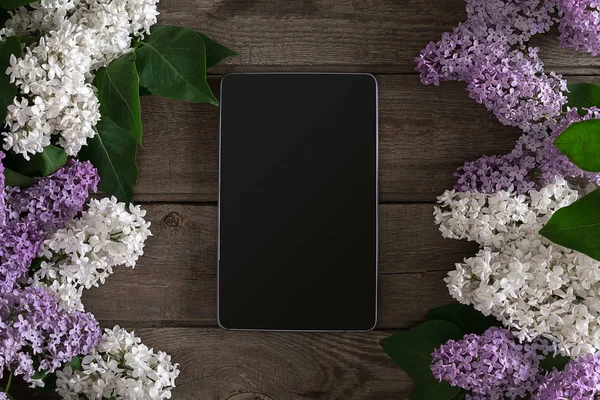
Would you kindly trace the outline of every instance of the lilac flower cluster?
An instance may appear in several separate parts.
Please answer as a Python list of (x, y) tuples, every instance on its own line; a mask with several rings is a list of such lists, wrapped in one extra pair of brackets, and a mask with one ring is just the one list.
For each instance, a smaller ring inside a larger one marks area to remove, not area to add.
[(600, 109), (589, 109), (584, 117), (579, 116), (576, 109), (571, 109), (549, 135), (543, 132), (531, 133), (522, 135), (511, 152), (502, 156), (484, 156), (477, 160), (465, 163), (455, 174), (458, 179), (455, 189), (459, 191), (475, 191), (485, 193), (493, 193), (502, 190), (508, 190), (512, 187), (519, 193), (526, 193), (533, 188), (537, 190), (555, 181), (557, 177), (584, 177), (591, 182), (600, 184), (600, 174), (583, 171), (574, 164), (555, 147), (554, 141), (571, 123), (592, 118), (600, 118)]
[(5, 154), (2, 152), (0, 152), (0, 228), (3, 224), (4, 226), (5, 218), (5, 196), (3, 188), (5, 187), (4, 165), (3, 165), (2, 161), (5, 157)]
[(570, 361), (562, 371), (554, 370), (541, 381), (538, 389), (532, 397), (532, 400), (541, 400), (574, 399), (580, 400), (589, 399), (596, 399), (600, 394), (600, 354), (589, 354)]
[[(42, 178), (28, 188), (5, 187), (0, 163), (0, 191), (2, 223), (0, 229), (0, 378), (7, 369), (29, 381), (36, 370), (52, 372), (75, 356), (89, 352), (98, 344), (101, 334), (98, 324), (91, 314), (76, 312), (68, 314), (60, 308), (54, 296), (39, 288), (23, 286), (31, 263), (38, 254), (48, 231), (61, 227), (82, 209), (90, 191), (95, 191), (99, 180), (96, 170), (90, 163), (73, 160), (49, 177)], [(0, 160), (5, 156), (0, 153)]]
[(470, 391), (472, 400), (495, 399), (516, 399), (523, 398), (537, 388), (538, 381), (540, 377), (540, 362), (552, 349), (548, 342), (544, 340), (532, 343), (519, 344), (514, 336), (507, 330), (491, 326), (483, 335), (469, 334), (459, 341), (450, 340), (432, 353), (433, 360), (431, 366), (432, 373), (437, 379), (447, 381), (452, 385)]
[(29, 188), (7, 187), (2, 195), (5, 199), (4, 225), (0, 226), (0, 292), (9, 292), (17, 288), (20, 280), (25, 276), (32, 261), (38, 254), (42, 243), (48, 231), (55, 228), (60, 228), (77, 213), (81, 211), (90, 191), (95, 191), (99, 180), (96, 169), (89, 163), (72, 160), (67, 166), (60, 169), (52, 175), (41, 179)]
[(35, 184), (24, 189), (17, 187), (6, 187), (7, 221), (16, 221), (27, 222), (34, 225), (36, 230), (45, 232), (52, 229), (60, 228), (82, 210), (84, 204), (88, 197), (90, 192), (96, 192), (99, 181), (99, 177), (96, 170), (91, 163), (72, 160), (49, 177), (42, 178)]
[(467, 89), (471, 97), (483, 104), (505, 125), (520, 127), (524, 132), (539, 132), (553, 126), (554, 122), (560, 115), (567, 98), (562, 94), (566, 89), (566, 81), (554, 73), (546, 74), (536, 48), (526, 47), (526, 43), (534, 34), (547, 32), (554, 22), (555, 1), (539, 0), (466, 0), (467, 21), (458, 25), (452, 32), (445, 33), (437, 43), (431, 42), (422, 51), (416, 62), (423, 84), (438, 84), (444, 81), (462, 81), (467, 83)]
[(0, 294), (0, 379), (3, 374), (2, 369), (10, 369), (16, 375), (23, 375), (25, 380), (29, 381), (36, 370), (52, 372), (75, 356), (88, 353), (98, 344), (101, 337), (101, 332), (98, 324), (91, 314), (76, 312), (68, 314), (61, 310), (53, 296), (40, 288), (28, 287), (24, 289)]
[(599, 4), (597, 0), (558, 0), (558, 8), (559, 16), (558, 29), (560, 33), (559, 41), (562, 47), (588, 52), (595, 56), (600, 54), (600, 14), (598, 11)]

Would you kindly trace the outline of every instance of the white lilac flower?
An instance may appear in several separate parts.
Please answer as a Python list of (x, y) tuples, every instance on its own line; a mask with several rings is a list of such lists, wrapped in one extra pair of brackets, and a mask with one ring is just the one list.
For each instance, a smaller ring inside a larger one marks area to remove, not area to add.
[(160, 351), (156, 352), (142, 343), (140, 338), (118, 326), (113, 329), (106, 329), (101, 341), (97, 348), (83, 358), (81, 365), (82, 370), (74, 370), (69, 366), (57, 371), (57, 392), (64, 399), (78, 400), (83, 397), (93, 399), (113, 398), (117, 400), (159, 400), (171, 398), (171, 391), (175, 386), (175, 380), (179, 374), (178, 364), (172, 364), (170, 356)]
[(113, 197), (100, 200), (91, 200), (88, 207), (79, 218), (72, 219), (66, 226), (51, 233), (44, 242), (41, 251), (42, 261), (39, 270), (35, 272), (29, 283), (44, 288), (56, 296), (61, 306), (68, 311), (83, 310), (81, 299), (83, 289), (100, 286), (113, 271), (113, 267), (121, 265), (134, 267), (139, 256), (143, 254), (145, 240), (151, 235), (149, 222), (144, 220), (145, 212), (138, 206), (129, 205), (129, 209)]
[(22, 7), (12, 12), (5, 29), (0, 30), (0, 40), (12, 35), (41, 35), (39, 42), (26, 47), (21, 58), (12, 57), (7, 73), (18, 88), (18, 93), (8, 113), (6, 120), (7, 129), (3, 132), (5, 149), (10, 149), (26, 156), (40, 152), (51, 143), (51, 135), (57, 135), (58, 142), (69, 155), (76, 155), (87, 140), (95, 135), (94, 127), (100, 118), (99, 102), (92, 84), (94, 72), (124, 54), (130, 52), (133, 37), (143, 37), (157, 20), (156, 0), (44, 0), (40, 3), (34, 3), (28, 8)]
[(533, 190), (524, 196), (511, 191), (502, 191), (492, 194), (449, 191), (439, 198), (440, 206), (435, 209), (435, 218), (444, 237), (474, 241), (481, 246), (480, 251), (474, 256), (457, 265), (455, 270), (450, 272), (446, 280), (450, 294), (461, 303), (470, 304), (486, 315), (493, 315), (515, 331), (520, 340), (530, 340), (542, 336), (556, 341), (559, 351), (565, 355), (576, 356), (600, 350), (600, 262), (580, 253), (555, 244), (540, 235), (539, 231), (555, 211), (574, 202), (581, 194), (562, 179), (537, 191)]

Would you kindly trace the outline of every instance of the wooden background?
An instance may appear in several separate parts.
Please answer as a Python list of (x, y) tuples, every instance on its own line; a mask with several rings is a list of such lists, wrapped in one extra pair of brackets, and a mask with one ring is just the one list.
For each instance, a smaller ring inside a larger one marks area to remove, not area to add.
[[(453, 172), (463, 162), (483, 155), (509, 151), (520, 132), (501, 126), (489, 112), (469, 98), (462, 83), (446, 83), (439, 87), (422, 85), (414, 70), (413, 59), (427, 42), (435, 39), (465, 18), (464, 0), (161, 0), (159, 23), (196, 28), (241, 53), (210, 72), (210, 81), (217, 95), (220, 75), (232, 71), (358, 71), (376, 74), (380, 88), (380, 305), (378, 330), (359, 334), (248, 333), (223, 331), (216, 325), (216, 278), (218, 139), (218, 109), (209, 105), (177, 102), (154, 97), (143, 98), (144, 148), (139, 154), (140, 180), (134, 199), (147, 209), (154, 236), (147, 241), (147, 251), (134, 270), (119, 268), (103, 287), (87, 292), (85, 306), (107, 327), (117, 324), (135, 330), (149, 346), (169, 352), (182, 370), (172, 399), (288, 400), (319, 399), (409, 399), (413, 389), (410, 379), (379, 349), (378, 340), (422, 321), (428, 308), (451, 302), (442, 280), (449, 269), (476, 250), (468, 243), (442, 239), (432, 220), (432, 209), (437, 195), (454, 185)], [(567, 75), (570, 81), (595, 80), (600, 60), (558, 48), (551, 35), (534, 39), (548, 68)]]

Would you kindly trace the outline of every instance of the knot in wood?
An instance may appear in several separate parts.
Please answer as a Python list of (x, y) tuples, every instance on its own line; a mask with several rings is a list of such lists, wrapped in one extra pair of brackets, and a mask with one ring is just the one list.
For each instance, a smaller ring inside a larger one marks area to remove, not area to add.
[(183, 221), (183, 216), (177, 212), (171, 212), (163, 218), (163, 221), (167, 226), (175, 228), (181, 225)]

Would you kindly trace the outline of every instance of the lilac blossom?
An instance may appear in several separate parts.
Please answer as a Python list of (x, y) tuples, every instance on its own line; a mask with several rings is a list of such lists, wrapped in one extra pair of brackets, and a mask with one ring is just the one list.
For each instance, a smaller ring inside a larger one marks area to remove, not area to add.
[(4, 369), (12, 370), (15, 375), (23, 375), (24, 380), (29, 381), (36, 370), (52, 372), (77, 355), (88, 353), (97, 345), (101, 337), (101, 332), (98, 324), (91, 314), (76, 312), (68, 314), (61, 309), (52, 295), (39, 288), (29, 287), (0, 294), (0, 363), (0, 379)]
[(443, 34), (441, 40), (436, 43), (432, 42), (427, 45), (416, 60), (423, 84), (438, 84), (444, 81), (462, 81), (467, 83), (467, 89), (471, 97), (483, 104), (505, 125), (516, 126), (527, 132), (538, 132), (552, 126), (555, 119), (559, 117), (567, 99), (563, 93), (566, 89), (566, 81), (554, 73), (545, 74), (536, 48), (527, 47), (526, 43), (534, 34), (547, 32), (553, 24), (554, 1), (536, 0), (487, 0), (467, 0), (467, 21), (458, 25), (452, 32)]
[(600, 54), (600, 14), (598, 8), (599, 4), (597, 0), (557, 0), (559, 17), (558, 28), (560, 33), (559, 40), (562, 47), (577, 50), (582, 50), (595, 56)]
[(589, 354), (570, 361), (561, 372), (555, 369), (540, 382), (539, 388), (532, 397), (532, 400), (545, 400), (568, 399), (580, 400), (597, 398), (600, 394), (600, 354)]
[(91, 163), (73, 160), (50, 176), (41, 178), (33, 185), (27, 188), (13, 187), (6, 187), (7, 220), (12, 221), (16, 220), (33, 224), (40, 231), (46, 231), (57, 228), (62, 228), (64, 224), (82, 210), (84, 204), (90, 192), (96, 192), (99, 178), (96, 170)]
[(88, 162), (81, 162), (73, 160), (66, 166), (60, 169), (50, 176), (41, 179), (33, 185), (27, 188), (7, 187), (5, 191), (6, 206), (5, 215), (5, 223), (0, 229), (0, 292), (9, 292), (18, 287), (19, 280), (25, 276), (32, 261), (39, 253), (41, 245), (48, 231), (55, 228), (60, 228), (77, 213), (81, 211), (90, 191), (95, 191), (99, 180), (96, 169)]
[(459, 341), (450, 340), (432, 353), (433, 360), (431, 366), (432, 373), (438, 379), (448, 381), (451, 385), (470, 391), (472, 395), (471, 399), (516, 399), (523, 398), (537, 387), (537, 383), (540, 377), (540, 361), (550, 352), (551, 348), (547, 341), (541, 340), (531, 343), (520, 344), (510, 332), (502, 328), (492, 327), (481, 335), (471, 334), (466, 335)]
[(539, 189), (553, 182), (559, 177), (582, 177), (593, 183), (600, 184), (600, 174), (583, 171), (574, 164), (554, 146), (554, 141), (571, 123), (592, 118), (600, 118), (600, 110), (594, 108), (586, 110), (586, 114), (582, 117), (577, 113), (577, 109), (570, 109), (549, 135), (543, 132), (523, 134), (519, 139), (513, 151), (503, 156), (484, 156), (477, 160), (465, 163), (455, 174), (458, 179), (455, 189), (459, 191), (477, 191), (483, 193), (492, 193), (502, 190), (508, 190), (512, 187), (519, 193), (523, 194), (533, 189)]
[(5, 185), (4, 166), (2, 162), (5, 156), (4, 152), (0, 152), (0, 227), (4, 224), (5, 220), (5, 198), (4, 189)]

